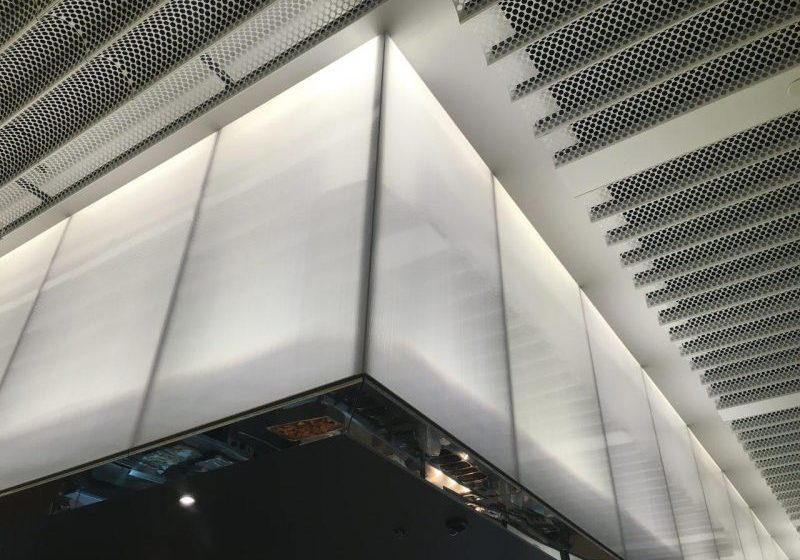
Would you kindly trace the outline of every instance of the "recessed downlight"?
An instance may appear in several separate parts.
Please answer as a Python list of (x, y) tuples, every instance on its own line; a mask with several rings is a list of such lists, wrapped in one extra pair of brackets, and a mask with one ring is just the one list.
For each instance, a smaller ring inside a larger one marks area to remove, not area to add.
[(180, 505), (187, 508), (192, 506), (195, 505), (196, 501), (194, 497), (188, 494), (183, 494), (179, 499), (179, 500)]

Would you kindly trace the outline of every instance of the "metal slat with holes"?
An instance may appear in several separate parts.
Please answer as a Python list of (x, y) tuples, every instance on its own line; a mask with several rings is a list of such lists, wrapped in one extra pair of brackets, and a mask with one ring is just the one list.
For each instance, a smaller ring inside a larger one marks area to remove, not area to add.
[(729, 408), (742, 405), (796, 393), (800, 390), (800, 380), (793, 379), (770, 385), (756, 388), (736, 393), (724, 395), (717, 400), (717, 406), (721, 409)]
[[(748, 441), (788, 433), (800, 433), (800, 420), (794, 420), (775, 425), (752, 429), (741, 432), (738, 434), (740, 441)], [(795, 477), (800, 481), (800, 473), (796, 473), (782, 478), (785, 480)]]
[[(630, 88), (657, 78), (661, 67), (661, 73), (702, 54), (701, 48), (693, 52), (675, 47), (697, 28), (714, 19), (704, 14), (680, 23), (646, 39), (628, 49), (616, 50), (691, 13), (712, 3), (705, 0), (657, 3), (620, 0), (611, 2), (528, 46), (525, 51), (538, 70), (536, 76), (515, 85), (512, 91), (512, 99), (518, 99), (529, 93), (553, 84), (553, 95), (558, 100), (568, 98), (568, 92), (582, 86), (588, 89), (583, 97), (609, 95), (617, 88)], [(643, 55), (661, 64), (643, 67), (640, 62)], [(541, 130), (552, 128), (549, 119), (543, 119)], [(593, 81), (592, 76), (607, 75), (611, 80)], [(724, 32), (715, 35), (716, 41), (724, 41)], [(605, 30), (602, 35), (590, 32), (599, 28)], [(666, 57), (655, 56), (657, 50), (662, 50)], [(619, 76), (626, 75), (632, 79), (618, 80)], [(643, 25), (632, 24), (633, 19), (638, 19)], [(723, 28), (723, 24), (716, 20), (716, 27)], [(590, 94), (588, 88), (599, 88)], [(603, 89), (607, 90), (603, 95), (598, 91)], [(739, 24), (739, 29), (749, 26)]]
[[(173, 0), (162, 5), (155, 11), (87, 61), (33, 103), (8, 119), (0, 129), (0, 150), (6, 157), (5, 164), (0, 171), (0, 182), (5, 183), (24, 171), (32, 161), (37, 161), (163, 76), (177, 65), (217, 38), (260, 8), (268, 0), (242, 0), (223, 3), (219, 0), (201, 8), (188, 1)], [(47, 16), (60, 7), (56, 5)]]
[(769, 486), (774, 490), (794, 488), (800, 488), (800, 477), (796, 473), (786, 475), (779, 475), (768, 480)]
[(473, 16), (490, 5), (496, 2), (498, 0), (454, 0), (454, 4), (462, 22)]
[(701, 381), (708, 384), (707, 389), (709, 396), (719, 396), (738, 392), (747, 389), (751, 389), (793, 379), (800, 371), (797, 365), (781, 367), (772, 370), (760, 371), (756, 373), (740, 372), (714, 372), (702, 375)]
[(708, 146), (686, 154), (604, 187), (609, 200), (591, 207), (590, 216), (593, 221), (610, 216), (657, 198), (742, 167), (786, 149), (800, 145), (800, 110), (739, 133)]
[[(574, 19), (604, 4), (606, 0), (500, 0), (485, 11), (487, 21), (483, 25), (490, 27), (490, 35), (499, 37), (487, 45), (486, 56), (488, 61), (493, 62), (539, 38), (545, 36)], [(477, 4), (488, 4), (479, 0), (472, 0)]]
[(556, 164), (563, 164), (588, 154), (673, 118), (794, 66), (800, 62), (800, 24), (794, 23), (787, 27), (702, 64), (599, 111), (574, 121), (569, 126), (577, 140), (574, 145), (559, 150), (555, 155)]
[(790, 485), (797, 485), (800, 481), (800, 473), (793, 473), (786, 475), (780, 475), (770, 478), (768, 482), (772, 488), (784, 488)]
[(769, 354), (709, 368), (702, 375), (702, 381), (708, 382), (741, 377), (750, 374), (759, 374), (755, 379), (763, 379), (775, 368), (785, 367), (792, 371), (797, 372), (797, 362), (800, 357), (800, 348), (796, 347)]
[(637, 235), (663, 228), (676, 222), (759, 193), (790, 181), (800, 178), (800, 150), (791, 150), (774, 157), (701, 184), (664, 197), (622, 213), (625, 224), (607, 231), (606, 239), (609, 244), (618, 243), (632, 238)]
[(707, 242), (653, 259), (648, 264), (650, 268), (634, 274), (634, 285), (641, 286), (675, 276), (682, 273), (699, 270), (724, 260), (740, 256), (800, 237), (800, 214), (792, 214), (775, 220), (765, 222), (749, 228), (716, 238)]
[(770, 317), (702, 335), (681, 344), (681, 354), (690, 355), (711, 350), (749, 340), (786, 331), (800, 324), (800, 310), (794, 310)]
[[(775, 3), (769, 0), (738, 0), (713, 5), (708, 9), (642, 41), (557, 82), (547, 89), (558, 105), (558, 110), (536, 122), (534, 126), (538, 134), (545, 134), (579, 115), (583, 115), (669, 76), (724, 49), (735, 45), (750, 36), (768, 29), (790, 17), (800, 14), (800, 5)], [(657, 28), (664, 22), (686, 15), (703, 3), (678, 2), (660, 3), (636, 2), (638, 10), (658, 13), (646, 13), (646, 21), (653, 26), (634, 29), (644, 31)], [(615, 15), (608, 19), (612, 22), (618, 21), (622, 27), (632, 27), (626, 20)], [(694, 48), (681, 48), (691, 41)], [(607, 44), (607, 36), (601, 38), (601, 44)]]
[(0, 97), (0, 122), (4, 122), (27, 103), (81, 63), (84, 59), (158, 4), (161, 0), (148, 0), (132, 3), (93, 3), (82, 0), (63, 0), (55, 5), (16, 40), (0, 53), (0, 79), (9, 93)]
[(690, 361), (692, 369), (701, 369), (739, 360), (775, 351), (787, 349), (800, 343), (800, 329), (783, 333), (717, 350), (694, 357)]
[(797, 439), (797, 435), (793, 435), (793, 432), (787, 432), (780, 435), (772, 437), (767, 437), (756, 440), (752, 440), (743, 444), (744, 449), (748, 451), (762, 449), (767, 449), (781, 446), (791, 439)]
[(738, 283), (731, 284), (725, 287), (709, 291), (683, 299), (677, 300), (673, 306), (658, 311), (659, 322), (663, 324), (672, 322), (744, 301), (760, 298), (792, 287), (800, 283), (800, 267), (794, 266)]
[(800, 419), (800, 406), (749, 417), (735, 420), (731, 422), (731, 426), (738, 434), (754, 428), (779, 425), (792, 420)]
[[(4, 90), (0, 97), (0, 149), (5, 156), (0, 171), (0, 238), (46, 209), (339, 30), (380, 4), (383, 0), (246, 0), (197, 2), (193, 0), (147, 0), (136, 3), (100, 2), (96, 0), (59, 0), (51, 3), (37, 20), (0, 50), (0, 77), (11, 73), (27, 55), (31, 58), (25, 79), (15, 77), (24, 87)], [(44, 54), (63, 43), (65, 65), (56, 68)]]
[(49, 0), (30, 0), (21, 2), (14, 0), (4, 0), (0, 5), (0, 48), (22, 31), (31, 23), (35, 21), (41, 14), (43, 10), (47, 7)]
[(754, 225), (795, 212), (800, 211), (800, 183), (795, 183), (729, 206), (724, 206), (708, 213), (644, 235), (637, 239), (637, 247), (621, 254), (622, 261), (626, 264), (633, 264), (674, 251), (681, 248)]
[(800, 262), (800, 241), (794, 241), (772, 247), (740, 258), (725, 262), (685, 275), (666, 280), (662, 288), (647, 293), (646, 298), (649, 306), (657, 305), (719, 287), (726, 284), (773, 271)]
[(669, 328), (669, 335), (676, 340), (714, 331), (756, 319), (795, 309), (800, 305), (800, 289), (794, 289), (785, 292), (692, 318), (681, 324)]
[(776, 476), (782, 476), (788, 473), (792, 473), (797, 472), (800, 467), (800, 456), (797, 456), (794, 462), (790, 461), (783, 465), (778, 465), (769, 467), (765, 467), (762, 473), (767, 480), (771, 480)]

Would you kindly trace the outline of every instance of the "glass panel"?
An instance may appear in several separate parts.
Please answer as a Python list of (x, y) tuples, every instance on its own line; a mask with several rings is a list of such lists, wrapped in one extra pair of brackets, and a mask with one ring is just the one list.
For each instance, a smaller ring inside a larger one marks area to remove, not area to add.
[(608, 462), (608, 457), (583, 316), (579, 287), (500, 184), (496, 183), (496, 199), (510, 360), (513, 403), (520, 469), (520, 482), (611, 549), (622, 554), (621, 535)]
[(763, 560), (761, 549), (753, 520), (752, 512), (747, 504), (732, 484), (727, 478), (725, 479), (737, 527), (744, 556), (746, 560)]
[(0, 487), (5, 488), (63, 470), (128, 448), (144, 395), (214, 139), (209, 138), (72, 216), (0, 393)]
[(645, 383), (650, 403), (659, 446), (684, 559), (689, 560), (718, 559), (715, 540), (692, 448), (689, 430), (684, 422), (666, 398), (649, 378), (645, 375)]
[(744, 559), (736, 525), (727, 491), (725, 476), (711, 457), (694, 436), (690, 435), (697, 464), (717, 544), (720, 559), (725, 560), (731, 559), (740, 560)]
[(0, 384), (6, 370), (44, 278), (67, 222), (63, 221), (0, 258)]
[(588, 332), (608, 446), (611, 468), (620, 512), (623, 536), (627, 559), (654, 559), (681, 558), (681, 553), (647, 396), (645, 390), (643, 373), (639, 365), (584, 294), (583, 298)]
[(178, 295), (137, 442), (146, 442), (256, 407), (359, 372), (360, 356), (366, 221), (374, 134), (379, 43), (377, 38), (221, 130)]
[(515, 474), (506, 347), (500, 280), (492, 174), (391, 41), (387, 44), (377, 217), (371, 291), (368, 372), (507, 473)]

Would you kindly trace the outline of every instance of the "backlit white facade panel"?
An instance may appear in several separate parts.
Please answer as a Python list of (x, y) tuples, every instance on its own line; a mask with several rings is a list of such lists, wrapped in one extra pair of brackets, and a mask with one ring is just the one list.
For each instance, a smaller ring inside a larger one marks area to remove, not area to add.
[(149, 380), (194, 212), (213, 146), (213, 137), (204, 140), (113, 193), (72, 216), (0, 390), (0, 487), (6, 488), (129, 449)]
[(521, 483), (615, 551), (622, 553), (622, 540), (591, 356), (587, 340), (579, 287), (500, 184), (496, 182), (495, 189), (503, 278), (503, 288), (508, 333), (513, 403)]
[(494, 205), (494, 186), (491, 172), (394, 45), (388, 41), (385, 67), (373, 264), (371, 277), (367, 372), (508, 473), (516, 473), (500, 267)]
[(221, 130), (169, 326), (136, 443), (143, 443), (247, 410), (359, 372), (360, 366), (368, 217), (377, 105), (380, 41), (374, 40)]

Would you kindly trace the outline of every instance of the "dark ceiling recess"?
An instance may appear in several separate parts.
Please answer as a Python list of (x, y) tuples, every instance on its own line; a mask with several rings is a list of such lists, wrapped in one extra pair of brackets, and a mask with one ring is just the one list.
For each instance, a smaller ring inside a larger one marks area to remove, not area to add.
[(589, 560), (615, 560), (614, 556), (571, 523), (365, 375), (190, 434), (121, 456), (0, 497), (0, 555), (4, 559), (210, 558), (243, 559), (279, 556), (285, 558), (349, 558), (534, 559), (579, 557)]
[[(600, 188), (600, 202), (590, 208), (589, 217), (603, 228), (608, 245), (619, 245), (622, 265), (635, 265), (633, 280), (690, 365), (697, 372), (718, 409), (737, 419), (730, 425), (792, 519), (800, 526), (800, 432), (796, 404), (800, 394), (800, 110), (760, 124)], [(684, 0), (669, 2), (630, 0), (587, 1), (517, 0), (453, 0), (461, 17), (482, 39), (488, 63), (500, 65), (509, 77), (509, 95), (531, 119), (532, 131), (550, 145), (556, 166), (565, 165), (737, 91), (797, 67), (800, 62), (800, 0)]]
[(4, 84), (0, 97), (0, 238), (55, 203), (316, 44), (372, 9), (383, 0), (327, 0), (323, 2), (284, 0), (145, 0), (138, 2), (107, 2), (99, 0), (59, 0), (44, 6), (36, 2), (7, 2), (0, 30), (0, 78)]
[[(6, 534), (0, 549), (5, 560), (56, 559), (104, 560), (109, 559), (139, 560), (145, 558), (246, 560), (259, 558), (371, 560), (377, 558), (405, 560), (410, 558), (465, 559), (502, 558), (510, 560), (545, 560), (549, 557), (492, 521), (467, 508), (347, 438), (340, 436), (196, 477), (182, 486), (168, 484), (79, 510), (18, 525), (13, 535)], [(189, 507), (181, 506), (180, 496), (191, 495), (195, 503)]]

